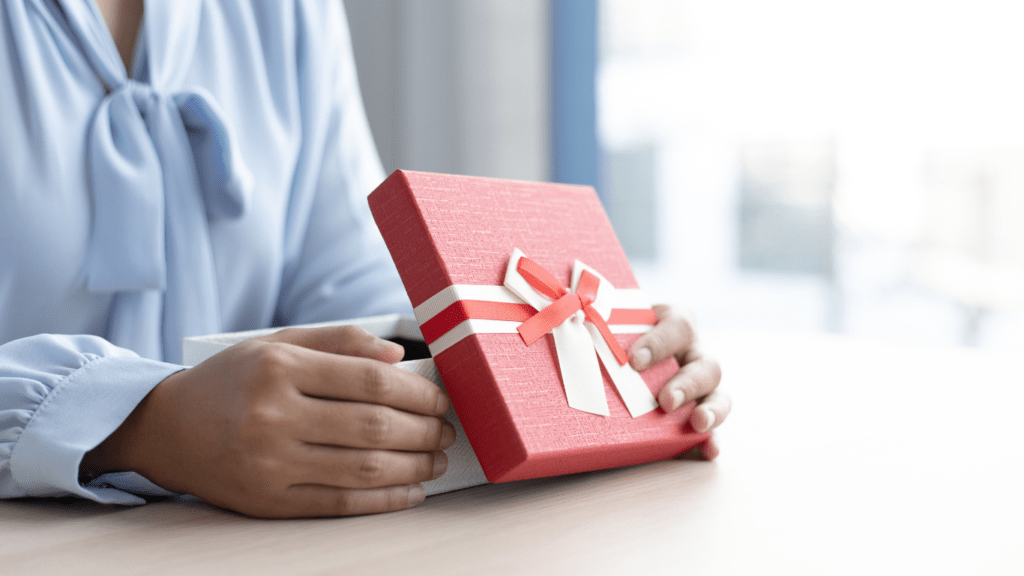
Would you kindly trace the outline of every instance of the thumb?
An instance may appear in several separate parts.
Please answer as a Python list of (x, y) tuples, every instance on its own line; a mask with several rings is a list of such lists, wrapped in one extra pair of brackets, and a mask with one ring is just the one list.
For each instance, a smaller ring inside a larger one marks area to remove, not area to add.
[(404, 357), (404, 348), (400, 345), (374, 336), (362, 328), (351, 325), (311, 328), (287, 328), (257, 339), (270, 342), (278, 342), (290, 344), (314, 350), (333, 354), (353, 356), (372, 359), (388, 363), (396, 363)]

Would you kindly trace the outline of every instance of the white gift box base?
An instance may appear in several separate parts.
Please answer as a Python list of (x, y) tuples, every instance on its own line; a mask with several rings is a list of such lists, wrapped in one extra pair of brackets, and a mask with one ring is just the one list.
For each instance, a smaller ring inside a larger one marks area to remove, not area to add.
[[(447, 472), (438, 479), (422, 483), (428, 496), (488, 483), (454, 410), (450, 408), (444, 417), (456, 429), (456, 441), (445, 452), (449, 460)], [(316, 327), (346, 325), (356, 325), (381, 338), (402, 338), (423, 341), (415, 318), (398, 314), (392, 314), (357, 319), (306, 325), (298, 327)], [(226, 348), (245, 340), (270, 334), (282, 328), (268, 329), (185, 338), (182, 361), (185, 366), (194, 366)], [(427, 359), (398, 362), (397, 367), (419, 375), (432, 381), (444, 390), (443, 384), (432, 359)]]

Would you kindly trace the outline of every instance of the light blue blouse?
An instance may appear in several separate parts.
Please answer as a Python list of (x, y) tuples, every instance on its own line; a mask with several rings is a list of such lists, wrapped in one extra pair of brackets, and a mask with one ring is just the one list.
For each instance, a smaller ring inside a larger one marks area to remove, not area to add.
[(107, 437), (158, 382), (180, 368), (182, 337), (408, 310), (408, 300), (368, 210), (365, 197), (383, 178), (361, 102), (340, 1), (157, 0), (148, 2), (130, 76), (92, 0), (6, 0), (0, 4), (0, 497), (78, 495), (105, 502), (131, 504), (143, 501), (126, 490), (160, 492), (135, 474), (107, 475), (83, 487), (77, 473), (83, 455)]

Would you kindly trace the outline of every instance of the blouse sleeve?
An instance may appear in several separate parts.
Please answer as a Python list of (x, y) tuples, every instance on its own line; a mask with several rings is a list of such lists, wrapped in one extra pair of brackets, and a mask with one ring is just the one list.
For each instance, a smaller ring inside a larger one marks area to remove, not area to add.
[(142, 504), (145, 500), (134, 494), (163, 495), (170, 494), (134, 473), (106, 474), (85, 485), (79, 482), (79, 467), (84, 455), (111, 434), (158, 383), (183, 367), (145, 359), (94, 336), (37, 335), (0, 345), (0, 498), (65, 496), (76, 495), (104, 503), (123, 504)]
[(304, 142), (295, 180), (286, 241), (286, 263), (275, 323), (281, 326), (412, 310), (393, 262), (368, 209), (367, 196), (385, 178), (362, 105), (348, 30), (340, 2), (298, 2), (297, 7), (299, 85), (303, 118)]

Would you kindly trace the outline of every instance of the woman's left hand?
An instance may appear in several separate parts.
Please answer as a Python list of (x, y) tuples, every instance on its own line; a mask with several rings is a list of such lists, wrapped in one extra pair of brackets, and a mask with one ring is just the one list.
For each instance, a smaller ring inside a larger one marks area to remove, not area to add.
[[(666, 305), (655, 305), (653, 309), (658, 319), (658, 324), (634, 342), (629, 351), (630, 362), (635, 370), (643, 370), (673, 355), (678, 360), (681, 370), (663, 386), (657, 397), (660, 406), (667, 412), (677, 409), (688, 401), (695, 400), (699, 403), (688, 420), (696, 432), (709, 432), (721, 424), (729, 414), (732, 402), (727, 395), (717, 391), (721, 378), (721, 369), (717, 361), (705, 355), (700, 347), (692, 314), (676, 311)], [(712, 435), (699, 449), (703, 457), (710, 460), (718, 456), (719, 450)]]

